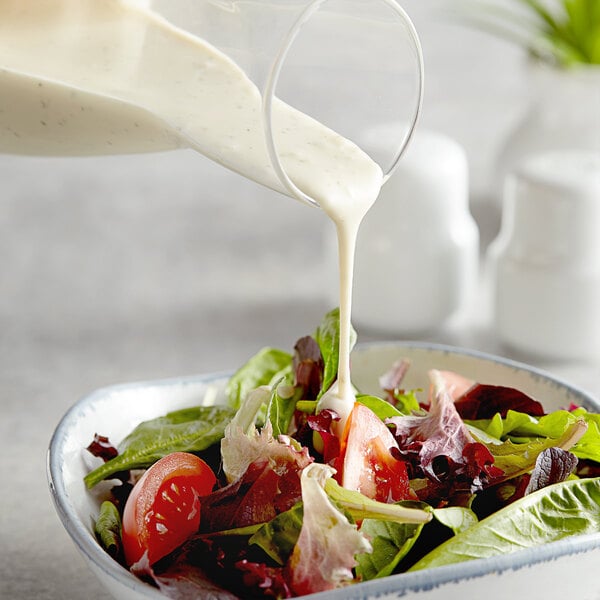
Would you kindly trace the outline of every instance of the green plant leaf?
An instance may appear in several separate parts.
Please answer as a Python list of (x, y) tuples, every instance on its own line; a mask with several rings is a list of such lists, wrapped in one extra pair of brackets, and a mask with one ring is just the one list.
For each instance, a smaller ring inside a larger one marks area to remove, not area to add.
[(513, 0), (508, 3), (504, 0), (480, 0), (471, 2), (463, 1), (463, 21), (523, 46), (531, 55), (563, 67), (568, 67), (578, 64), (600, 64), (600, 3), (596, 0), (556, 0), (552, 3), (539, 0)]
[(84, 479), (87, 487), (91, 488), (101, 481), (119, 472), (132, 469), (147, 468), (164, 456), (176, 451), (191, 452), (201, 452), (219, 441), (223, 436), (225, 428), (236, 412), (227, 407), (212, 406), (187, 408), (169, 413), (165, 416), (140, 423), (119, 445), (119, 455), (87, 474)]
[(290, 354), (281, 350), (273, 348), (263, 348), (243, 365), (229, 380), (226, 387), (226, 393), (231, 406), (237, 410), (249, 392), (263, 385), (271, 387), (277, 381), (291, 373), (292, 358)]
[(399, 563), (411, 549), (421, 533), (424, 524), (397, 523), (372, 519), (365, 519), (362, 524), (361, 531), (370, 540), (372, 547), (372, 552), (359, 554), (356, 557), (357, 564), (356, 569), (357, 575), (364, 581), (387, 576), (392, 574)]
[(417, 570), (506, 554), (556, 541), (574, 535), (597, 533), (600, 529), (600, 478), (593, 479), (571, 480), (553, 485), (526, 496), (483, 520), (437, 547), (411, 567), (410, 571)]

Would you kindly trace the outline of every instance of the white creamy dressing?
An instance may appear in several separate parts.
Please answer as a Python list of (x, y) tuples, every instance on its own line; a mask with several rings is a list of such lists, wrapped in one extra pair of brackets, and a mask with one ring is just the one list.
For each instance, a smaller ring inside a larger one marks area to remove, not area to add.
[[(190, 147), (226, 167), (275, 190), (287, 193), (272, 168), (264, 138), (260, 91), (236, 64), (208, 43), (176, 27), (134, 0), (0, 0), (0, 153), (46, 155), (82, 155), (145, 152)], [(379, 194), (383, 179), (381, 169), (356, 145), (301, 112), (276, 99), (273, 106), (274, 132), (280, 159), (290, 179), (305, 193), (315, 199), (335, 224), (339, 242), (340, 264), (340, 358), (337, 387), (323, 397), (319, 408), (334, 408), (345, 422), (355, 400), (350, 381), (350, 323), (354, 251), (359, 223)]]

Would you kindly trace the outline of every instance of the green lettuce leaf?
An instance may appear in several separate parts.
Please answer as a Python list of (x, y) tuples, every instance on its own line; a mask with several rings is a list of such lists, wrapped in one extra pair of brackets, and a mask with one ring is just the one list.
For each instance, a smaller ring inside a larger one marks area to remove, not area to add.
[[(314, 336), (320, 348), (324, 363), (324, 368), (323, 381), (319, 397), (329, 389), (337, 377), (339, 358), (339, 342), (340, 338), (339, 323), (340, 316), (338, 307), (326, 314), (316, 331)], [(351, 327), (351, 333), (350, 348), (352, 348), (356, 342), (356, 332)]]
[(400, 417), (405, 414), (385, 400), (375, 396), (367, 395), (356, 395), (356, 401), (370, 409), (373, 412), (383, 421), (388, 418), (393, 417)]
[(579, 408), (569, 413), (578, 418), (583, 418), (588, 427), (586, 432), (570, 451), (576, 456), (581, 459), (587, 459), (600, 463), (600, 414), (592, 413), (587, 412), (584, 408)]
[(250, 538), (249, 543), (259, 546), (265, 553), (277, 563), (281, 565), (285, 564), (289, 558), (298, 539), (302, 527), (303, 515), (303, 506), (300, 501), (290, 509), (280, 514), (269, 522), (261, 526), (259, 530)]
[[(485, 444), (494, 457), (494, 466), (502, 470), (504, 474), (500, 480), (507, 480), (531, 471), (535, 466), (538, 456), (544, 451), (553, 447), (561, 448), (572, 452), (578, 442), (587, 431), (588, 426), (584, 420), (576, 418), (573, 421), (569, 420), (565, 421), (566, 427), (558, 438), (550, 437), (517, 438), (524, 441), (520, 443), (514, 443), (509, 439), (500, 443), (483, 438), (478, 439)], [(556, 428), (552, 433), (558, 433), (562, 428)], [(477, 437), (477, 432), (472, 429), (473, 434)]]
[(295, 412), (297, 403), (302, 397), (303, 392), (302, 388), (294, 388), (289, 380), (283, 379), (273, 386), (271, 397), (268, 403), (267, 408), (266, 419), (270, 421), (273, 429), (273, 436), (277, 438), (280, 434), (287, 435), (289, 431), (291, 422)]
[(226, 426), (234, 415), (234, 411), (227, 407), (212, 406), (187, 408), (169, 413), (165, 416), (140, 423), (119, 445), (120, 454), (87, 474), (84, 479), (86, 486), (91, 488), (103, 480), (118, 472), (149, 467), (161, 458), (176, 451), (191, 452), (201, 452), (221, 440)]
[(279, 380), (291, 374), (292, 370), (292, 356), (284, 351), (272, 348), (263, 348), (235, 373), (229, 380), (226, 387), (226, 393), (231, 406), (237, 410), (249, 392), (258, 387), (265, 385), (271, 387)]
[(375, 501), (357, 491), (347, 489), (340, 486), (334, 479), (330, 478), (325, 483), (325, 491), (331, 500), (352, 517), (356, 522), (367, 518), (394, 522), (402, 524), (409, 523), (423, 524), (432, 520), (431, 509), (426, 503), (406, 501), (391, 504)]
[(434, 509), (433, 514), (434, 518), (442, 524), (452, 530), (455, 535), (457, 535), (467, 530), (478, 522), (477, 515), (469, 508), (458, 506), (449, 507)]
[(569, 536), (596, 533), (600, 530), (600, 478), (572, 480), (552, 485), (526, 496), (495, 513), (445, 542), (436, 548), (411, 567), (411, 571), (451, 564), (476, 559), (512, 553), (520, 550), (556, 541)]
[(356, 555), (357, 566), (356, 571), (358, 576), (364, 581), (387, 576), (392, 574), (399, 563), (411, 549), (421, 533), (424, 524), (404, 523), (398, 523), (373, 519), (364, 519), (360, 531), (370, 540), (373, 551)]
[(118, 560), (120, 559), (122, 552), (122, 548), (121, 533), (122, 529), (121, 518), (117, 508), (111, 501), (104, 501), (101, 505), (99, 514), (94, 526), (94, 531), (99, 542), (109, 555)]
[(357, 394), (356, 401), (371, 409), (383, 422), (386, 418), (412, 415), (416, 413), (424, 414), (420, 406), (417, 398), (415, 392), (411, 391), (406, 393), (396, 395), (397, 404), (394, 406), (389, 402), (379, 397), (375, 396), (361, 394)]
[(394, 397), (396, 401), (396, 408), (404, 415), (410, 415), (416, 413), (423, 412), (417, 397), (416, 392), (421, 390), (412, 390), (401, 393), (395, 393)]
[[(476, 435), (478, 430), (495, 439), (502, 441), (508, 440), (517, 444), (525, 444), (538, 442), (542, 439), (548, 438), (557, 440), (561, 438), (578, 422), (585, 422), (587, 429), (583, 435), (570, 450), (574, 455), (581, 459), (587, 459), (600, 462), (600, 415), (587, 412), (584, 408), (579, 408), (573, 411), (560, 410), (538, 418), (515, 411), (509, 411), (503, 420), (498, 413), (491, 419), (467, 421), (470, 427), (477, 428), (470, 430)], [(494, 453), (493, 449), (490, 445), (490, 450)]]

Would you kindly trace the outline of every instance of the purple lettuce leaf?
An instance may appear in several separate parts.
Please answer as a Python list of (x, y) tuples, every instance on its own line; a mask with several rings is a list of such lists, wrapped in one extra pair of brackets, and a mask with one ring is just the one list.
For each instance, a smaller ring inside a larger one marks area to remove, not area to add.
[(301, 499), (300, 475), (301, 467), (290, 463), (272, 464), (267, 458), (253, 462), (242, 477), (236, 481), (216, 491), (202, 499), (202, 515), (200, 527), (201, 532), (212, 532), (244, 527), (269, 521), (281, 512), (289, 509)]
[(412, 416), (392, 417), (385, 422), (391, 425), (398, 443), (401, 455), (408, 461), (411, 468), (410, 478), (426, 477), (431, 483), (418, 491), (419, 498), (435, 502), (435, 497), (441, 499), (455, 493), (468, 491), (472, 493), (485, 487), (491, 479), (501, 474), (493, 466), (494, 458), (487, 448), (473, 438), (457, 411), (451, 395), (448, 390), (444, 373), (437, 371), (430, 371), (431, 385), (429, 412), (424, 416)]
[(534, 469), (532, 472), (525, 494), (530, 494), (549, 485), (564, 481), (577, 469), (578, 459), (572, 453), (557, 447), (552, 447), (544, 450), (538, 455)]
[(309, 335), (299, 339), (294, 347), (293, 364), (293, 369), (295, 376), (295, 385), (303, 387), (304, 393), (304, 399), (316, 399), (319, 394), (322, 385), (324, 364), (320, 348), (316, 340)]
[(498, 413), (504, 418), (510, 409), (536, 417), (545, 415), (542, 405), (536, 400), (515, 388), (483, 384), (476, 384), (455, 400), (456, 408), (461, 417), (468, 420), (485, 419), (491, 418)]

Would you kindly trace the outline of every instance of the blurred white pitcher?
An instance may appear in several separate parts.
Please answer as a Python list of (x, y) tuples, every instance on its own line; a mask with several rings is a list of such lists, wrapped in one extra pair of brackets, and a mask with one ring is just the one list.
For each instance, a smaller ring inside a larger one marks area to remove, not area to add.
[[(356, 264), (354, 312), (356, 321), (362, 326), (390, 334), (414, 335), (435, 330), (466, 310), (474, 296), (478, 277), (479, 233), (475, 222), (469, 211), (469, 182), (467, 157), (463, 148), (453, 139), (434, 131), (418, 130), (398, 169), (382, 189), (380, 197), (364, 219), (358, 239)], [(369, 131), (369, 137), (385, 141), (389, 133), (385, 126)]]
[(592, 152), (578, 151), (557, 151), (530, 157), (508, 178), (505, 191), (501, 232), (489, 249), (490, 264), (494, 278), (495, 321), (499, 339), (510, 347), (530, 355), (553, 359), (598, 359), (600, 353), (600, 155)]

